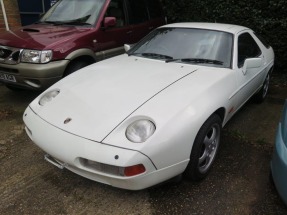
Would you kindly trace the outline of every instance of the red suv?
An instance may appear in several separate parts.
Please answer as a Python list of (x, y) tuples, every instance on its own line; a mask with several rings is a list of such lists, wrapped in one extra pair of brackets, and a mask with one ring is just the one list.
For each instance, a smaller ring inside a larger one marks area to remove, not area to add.
[(135, 43), (153, 29), (165, 23), (165, 19), (163, 15), (161, 6), (158, 0), (60, 0), (36, 23), (17, 30), (0, 34), (0, 82), (3, 82), (10, 89), (24, 88), (29, 89), (45, 89), (57, 81), (75, 71), (92, 63), (120, 54), (124, 52), (123, 43), (131, 44)]

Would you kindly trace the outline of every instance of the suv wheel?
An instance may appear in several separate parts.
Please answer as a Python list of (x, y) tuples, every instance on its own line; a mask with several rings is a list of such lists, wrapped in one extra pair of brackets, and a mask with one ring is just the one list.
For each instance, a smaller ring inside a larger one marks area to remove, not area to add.
[(79, 61), (73, 61), (68, 65), (66, 69), (63, 77), (65, 77), (71, 74), (80, 69), (89, 65), (89, 63), (85, 61), (81, 61), (77, 60)]

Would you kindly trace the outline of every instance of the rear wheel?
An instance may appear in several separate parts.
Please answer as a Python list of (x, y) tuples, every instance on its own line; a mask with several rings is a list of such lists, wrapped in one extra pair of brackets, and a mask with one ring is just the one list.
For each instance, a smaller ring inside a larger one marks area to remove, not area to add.
[(259, 91), (255, 96), (255, 98), (256, 102), (261, 103), (264, 101), (267, 95), (268, 90), (269, 88), (270, 78), (270, 74), (268, 73), (264, 81), (263, 85)]
[(72, 61), (68, 66), (66, 69), (65, 74), (64, 72), (64, 77), (69, 75), (80, 69), (89, 65), (89, 63), (85, 61), (79, 60), (75, 60), (77, 61)]
[(202, 126), (199, 131), (195, 139), (192, 149), (189, 163), (184, 173), (187, 178), (195, 181), (199, 181), (206, 177), (208, 174), (214, 161), (219, 147), (222, 124), (221, 118), (216, 114), (212, 114), (206, 121)]

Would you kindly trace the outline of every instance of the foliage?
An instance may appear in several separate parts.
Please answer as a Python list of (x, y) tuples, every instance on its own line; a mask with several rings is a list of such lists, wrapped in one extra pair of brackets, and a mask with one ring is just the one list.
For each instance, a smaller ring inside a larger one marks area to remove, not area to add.
[(276, 56), (275, 71), (287, 73), (287, 51), (286, 53), (287, 45), (287, 15), (287, 7), (286, 0), (262, 0), (258, 1), (242, 0), (239, 1), (235, 0), (176, 0), (178, 1), (170, 0), (162, 0), (169, 22), (187, 22), (191, 21), (196, 22), (212, 22), (236, 24), (248, 27), (260, 34), (268, 41), (273, 48)]

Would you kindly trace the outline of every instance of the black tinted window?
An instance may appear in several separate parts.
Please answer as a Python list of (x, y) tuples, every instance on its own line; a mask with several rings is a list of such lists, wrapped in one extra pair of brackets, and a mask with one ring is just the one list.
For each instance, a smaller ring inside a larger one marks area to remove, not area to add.
[(123, 0), (111, 0), (110, 4), (108, 8), (105, 16), (108, 17), (115, 17), (116, 19), (116, 27), (120, 27), (126, 25), (125, 15), (124, 14), (124, 9)]
[(132, 24), (136, 24), (144, 22), (148, 20), (148, 14), (145, 2), (145, 0), (128, 0), (129, 4), (129, 23)]
[(249, 33), (244, 33), (240, 35), (238, 39), (238, 66), (239, 68), (243, 66), (245, 59), (257, 57), (261, 55), (261, 51), (257, 44)]

